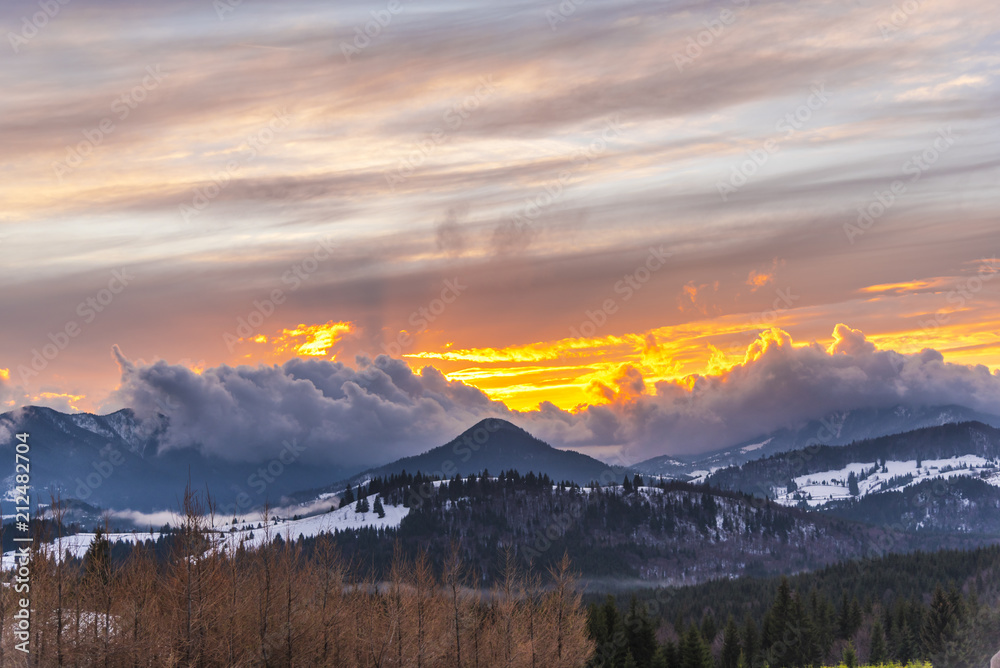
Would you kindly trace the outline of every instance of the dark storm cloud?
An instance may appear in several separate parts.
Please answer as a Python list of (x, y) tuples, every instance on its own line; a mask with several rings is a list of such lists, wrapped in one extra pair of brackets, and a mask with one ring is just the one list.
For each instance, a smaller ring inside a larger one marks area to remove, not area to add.
[(182, 366), (133, 364), (115, 349), (122, 371), (121, 398), (147, 419), (161, 412), (169, 418), (165, 447), (192, 447), (233, 460), (265, 459), (278, 442), (294, 438), (308, 446), (316, 459), (348, 466), (375, 465), (438, 445), (485, 416), (507, 417), (558, 446), (621, 446), (631, 462), (662, 453), (698, 452), (723, 447), (785, 426), (794, 426), (830, 412), (867, 407), (960, 405), (995, 413), (1000, 405), (1000, 375), (984, 367), (949, 364), (931, 348), (910, 356), (875, 348), (860, 331), (838, 324), (834, 343), (827, 351), (817, 345), (795, 346), (787, 334), (768, 330), (749, 348), (747, 361), (720, 375), (695, 377), (689, 387), (661, 382), (650, 393), (637, 369), (623, 367), (608, 405), (592, 406), (574, 414), (544, 403), (537, 411), (512, 412), (477, 389), (447, 379), (433, 367), (424, 367), (418, 375), (404, 362), (383, 356), (375, 360), (361, 359), (357, 370), (336, 362), (292, 360), (280, 366), (216, 367), (197, 374)]

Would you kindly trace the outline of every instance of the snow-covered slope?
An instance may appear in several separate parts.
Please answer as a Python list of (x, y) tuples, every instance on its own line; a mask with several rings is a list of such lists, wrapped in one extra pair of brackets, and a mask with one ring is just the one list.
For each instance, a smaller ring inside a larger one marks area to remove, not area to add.
[[(264, 543), (268, 536), (296, 539), (300, 536), (312, 537), (325, 533), (368, 527), (377, 528), (397, 528), (410, 509), (402, 506), (384, 505), (385, 517), (381, 518), (373, 511), (358, 514), (352, 505), (334, 511), (300, 519), (277, 518), (277, 522), (271, 521), (266, 529), (262, 525), (263, 520), (244, 519), (235, 525), (227, 523), (217, 524), (213, 529), (217, 545), (226, 549), (237, 549), (241, 544), (248, 548), (258, 547)], [(59, 539), (57, 547), (54, 543), (47, 544), (46, 549), (57, 548), (56, 553), (61, 556), (67, 551), (74, 557), (82, 558), (93, 540), (95, 533), (80, 533)], [(107, 533), (108, 539), (113, 543), (120, 541), (128, 543), (148, 540), (157, 541), (162, 534), (158, 532)], [(3, 554), (3, 569), (9, 569), (13, 564), (14, 551)], [(374, 506), (375, 494), (367, 497), (370, 507)]]
[(921, 461), (886, 461), (881, 468), (877, 462), (852, 463), (842, 468), (799, 476), (794, 479), (795, 489), (774, 488), (775, 500), (784, 505), (797, 505), (803, 501), (811, 507), (820, 506), (828, 502), (856, 498), (850, 493), (848, 479), (852, 472), (857, 477), (859, 497), (895, 489), (901, 489), (928, 480), (940, 478), (945, 479), (957, 476), (972, 476), (981, 478), (993, 485), (1000, 486), (1000, 471), (996, 463), (975, 455), (964, 455), (949, 458)]

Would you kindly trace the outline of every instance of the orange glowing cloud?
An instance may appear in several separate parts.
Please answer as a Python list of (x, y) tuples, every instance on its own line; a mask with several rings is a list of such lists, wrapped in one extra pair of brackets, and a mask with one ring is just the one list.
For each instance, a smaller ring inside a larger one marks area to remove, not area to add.
[(452, 350), (437, 352), (422, 352), (404, 355), (404, 357), (422, 359), (436, 359), (444, 361), (464, 361), (481, 363), (500, 362), (537, 362), (564, 358), (581, 357), (604, 353), (614, 349), (631, 349), (638, 343), (645, 342), (641, 335), (628, 334), (623, 336), (612, 336), (589, 338), (567, 338), (551, 342), (540, 342), (524, 345), (501, 348), (479, 348)]
[(83, 410), (77, 405), (87, 397), (84, 395), (77, 395), (65, 393), (49, 392), (41, 392), (34, 398), (33, 403), (43, 403), (46, 405), (59, 404), (63, 404), (70, 409), (74, 411), (78, 411)]
[(0, 379), (4, 379), (5, 380), (9, 379), (9, 369), (5, 368), (0, 368)]
[(921, 291), (931, 290), (944, 287), (947, 278), (942, 277), (929, 279), (892, 283), (871, 285), (860, 289), (860, 292), (867, 293), (897, 295), (903, 295)]
[(711, 283), (704, 283), (700, 284), (692, 280), (682, 286), (682, 291), (678, 298), (678, 309), (683, 312), (693, 310), (708, 315), (709, 307), (706, 294), (711, 287), (711, 292), (717, 292), (721, 283), (717, 280)]
[[(331, 348), (345, 336), (356, 330), (351, 322), (335, 322), (331, 320), (324, 324), (310, 325), (300, 324), (294, 329), (283, 329), (281, 333), (271, 339), (275, 355), (291, 354), (317, 357), (328, 355)], [(256, 342), (264, 343), (268, 341), (267, 337), (260, 335), (252, 339)]]
[(778, 266), (784, 262), (774, 259), (770, 268), (762, 270), (751, 270), (745, 283), (751, 288), (751, 292), (755, 292), (759, 289), (773, 282), (775, 277)]

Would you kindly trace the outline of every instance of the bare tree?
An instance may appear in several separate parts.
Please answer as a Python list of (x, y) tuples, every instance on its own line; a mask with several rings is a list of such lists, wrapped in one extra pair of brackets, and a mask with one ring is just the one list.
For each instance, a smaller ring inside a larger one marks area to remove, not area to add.
[(455, 668), (462, 668), (461, 623), (462, 590), (465, 584), (465, 568), (461, 558), (460, 546), (453, 541), (450, 553), (445, 563), (443, 575), (444, 582), (450, 598), (454, 623), (453, 628), (455, 656)]

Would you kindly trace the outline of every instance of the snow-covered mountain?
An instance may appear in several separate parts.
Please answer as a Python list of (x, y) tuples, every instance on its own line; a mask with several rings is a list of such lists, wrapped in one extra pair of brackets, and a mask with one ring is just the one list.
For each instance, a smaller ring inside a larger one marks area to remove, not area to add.
[[(30, 433), (31, 486), (34, 494), (43, 504), (56, 494), (65, 499), (76, 499), (96, 507), (145, 511), (177, 509), (179, 498), (189, 480), (194, 489), (204, 490), (207, 486), (220, 505), (234, 504), (245, 509), (261, 505), (266, 501), (274, 503), (291, 492), (342, 478), (347, 471), (336, 467), (300, 461), (294, 453), (281, 455), (281, 446), (276, 446), (274, 460), (259, 462), (230, 461), (202, 454), (198, 448), (163, 449), (160, 439), (166, 424), (164, 419), (142, 422), (128, 408), (108, 415), (67, 414), (47, 408), (32, 406), (0, 415), (0, 456), (13, 463), (14, 433)], [(13, 466), (3, 468), (4, 477), (0, 479), (0, 500), (11, 501), (15, 484)]]
[(632, 468), (646, 475), (657, 475), (685, 479), (699, 479), (719, 469), (748, 462), (778, 453), (803, 449), (817, 444), (839, 446), (858, 441), (930, 427), (974, 421), (1000, 428), (1000, 416), (981, 412), (955, 405), (913, 408), (902, 405), (884, 409), (870, 408), (836, 412), (797, 426), (776, 430), (709, 453), (690, 456), (659, 456), (634, 464)]
[(782, 505), (816, 509), (857, 521), (883, 523), (909, 530), (932, 529), (947, 532), (1000, 534), (1000, 429), (976, 422), (922, 428), (905, 433), (864, 440), (843, 446), (819, 446), (777, 454), (766, 458), (719, 470), (707, 476), (706, 481), (711, 485), (770, 498)]

